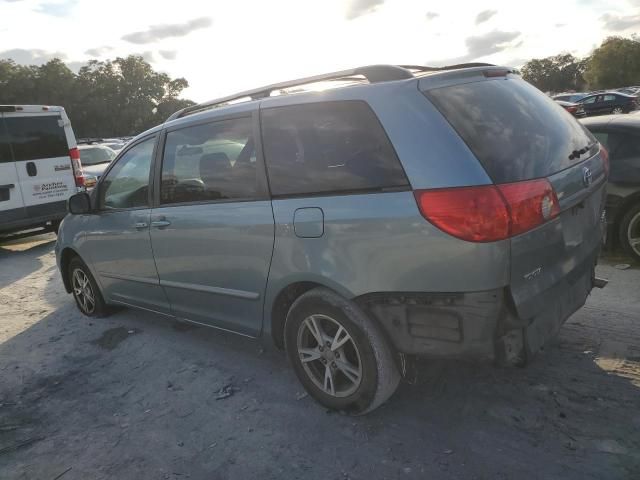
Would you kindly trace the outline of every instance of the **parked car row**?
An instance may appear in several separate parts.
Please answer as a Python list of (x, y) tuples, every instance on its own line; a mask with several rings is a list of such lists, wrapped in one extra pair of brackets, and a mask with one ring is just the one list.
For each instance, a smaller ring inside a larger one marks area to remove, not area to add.
[(81, 139), (78, 141), (85, 180), (85, 187), (89, 189), (93, 188), (111, 161), (116, 157), (118, 152), (123, 149), (132, 137), (122, 137), (120, 138), (113, 138), (99, 139), (95, 138)]
[[(576, 117), (593, 116), (597, 115), (630, 113), (638, 108), (637, 92), (632, 88), (613, 91), (583, 93), (561, 94), (553, 96), (553, 99)], [(632, 94), (626, 92), (636, 92)]]

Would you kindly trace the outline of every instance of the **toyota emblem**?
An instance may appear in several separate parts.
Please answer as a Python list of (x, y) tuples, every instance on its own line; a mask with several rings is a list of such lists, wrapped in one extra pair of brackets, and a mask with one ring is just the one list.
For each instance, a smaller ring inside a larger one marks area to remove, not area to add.
[(583, 167), (583, 182), (585, 187), (589, 187), (592, 183), (593, 179), (592, 178), (592, 173), (589, 167)]

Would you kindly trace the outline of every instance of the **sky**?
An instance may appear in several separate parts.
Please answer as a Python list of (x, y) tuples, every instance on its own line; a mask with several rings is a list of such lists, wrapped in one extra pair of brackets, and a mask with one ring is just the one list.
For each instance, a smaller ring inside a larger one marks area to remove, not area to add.
[(131, 54), (141, 54), (156, 70), (187, 79), (190, 85), (181, 96), (200, 102), (276, 82), (364, 65), (384, 63), (432, 65), (437, 66), (472, 61), (484, 61), (518, 67), (528, 60), (563, 53), (586, 56), (610, 35), (630, 36), (640, 30), (640, 0), (539, 0), (535, 3), (507, 0), (466, 1), (378, 0), (182, 0), (169, 2), (145, 0), (0, 0), (0, 58), (12, 58), (20, 64), (41, 64), (57, 56), (75, 70), (91, 59), (104, 60)]

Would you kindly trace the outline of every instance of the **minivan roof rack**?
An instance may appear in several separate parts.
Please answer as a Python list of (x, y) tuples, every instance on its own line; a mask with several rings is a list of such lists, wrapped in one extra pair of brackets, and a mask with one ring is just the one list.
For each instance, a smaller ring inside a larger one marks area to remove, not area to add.
[(393, 65), (372, 65), (334, 72), (287, 81), (237, 93), (232, 95), (184, 108), (171, 115), (166, 122), (194, 113), (212, 108), (216, 106), (247, 98), (254, 100), (268, 97), (274, 91), (325, 81), (359, 81), (362, 77), (371, 83), (375, 83), (413, 78), (413, 74), (405, 68)]
[(420, 73), (425, 72), (436, 72), (454, 70), (467, 68), (482, 67), (495, 67), (496, 65), (487, 63), (477, 62), (473, 62), (469, 63), (464, 63), (444, 66), (440, 67), (436, 67), (413, 65), (398, 65), (407, 70), (411, 71), (415, 71)]
[(466, 63), (442, 67), (434, 67), (410, 65), (377, 65), (365, 66), (352, 69), (334, 72), (287, 81), (241, 92), (184, 108), (174, 113), (167, 118), (166, 122), (192, 114), (244, 99), (256, 100), (268, 97), (275, 91), (326, 81), (336, 81), (345, 82), (366, 80), (370, 83), (376, 83), (414, 78), (413, 71), (421, 73), (442, 71), (474, 67), (495, 66), (487, 63)]

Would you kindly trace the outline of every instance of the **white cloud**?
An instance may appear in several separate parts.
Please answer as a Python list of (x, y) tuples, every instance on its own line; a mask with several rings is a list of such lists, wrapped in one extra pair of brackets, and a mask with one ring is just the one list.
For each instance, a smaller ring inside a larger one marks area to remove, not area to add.
[(496, 10), (484, 10), (477, 14), (476, 19), (475, 21), (476, 25), (486, 22), (489, 20), (498, 13)]
[(41, 65), (55, 58), (58, 58), (64, 60), (67, 56), (62, 52), (51, 52), (40, 49), (23, 49), (17, 48), (15, 49), (6, 50), (0, 52), (0, 59), (10, 59), (15, 61), (16, 63), (24, 65)]
[(377, 8), (385, 2), (385, 0), (348, 0), (347, 5), (346, 18), (350, 20), (374, 11)]
[(610, 31), (619, 32), (623, 31), (640, 26), (640, 14), (630, 15), (624, 16), (613, 14), (606, 13), (600, 17), (604, 24), (605, 29)]
[(129, 43), (142, 44), (152, 43), (164, 39), (172, 37), (183, 37), (196, 30), (206, 28), (212, 25), (212, 18), (202, 17), (182, 23), (171, 24), (151, 25), (148, 29), (127, 34), (121, 38)]

